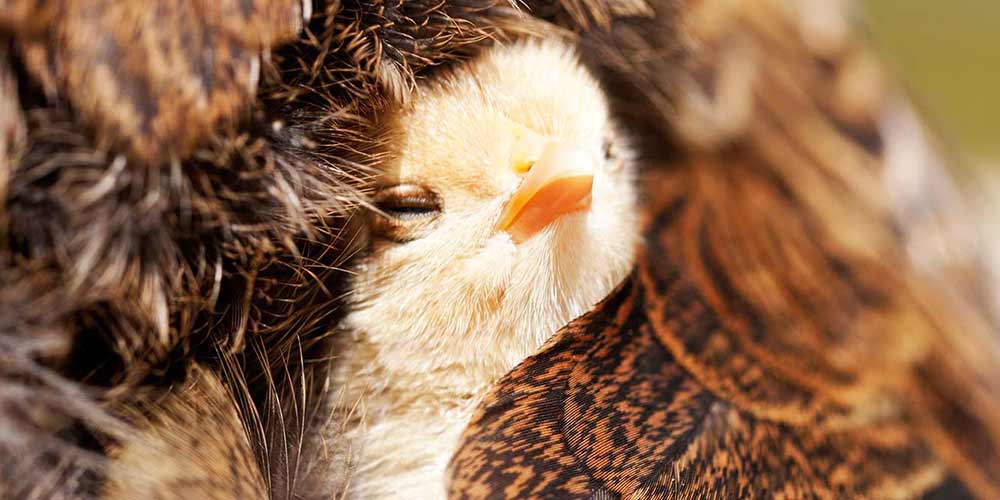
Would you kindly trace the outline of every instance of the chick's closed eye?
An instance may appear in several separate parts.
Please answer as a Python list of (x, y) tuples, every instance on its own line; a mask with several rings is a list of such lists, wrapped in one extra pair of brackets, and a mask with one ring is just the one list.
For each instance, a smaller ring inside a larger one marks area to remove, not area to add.
[(373, 204), (376, 210), (373, 215), (372, 230), (375, 235), (386, 237), (393, 240), (404, 242), (415, 238), (424, 230), (428, 229), (441, 213), (441, 204), (439, 196), (429, 188), (414, 184), (399, 184), (380, 189), (373, 198)]

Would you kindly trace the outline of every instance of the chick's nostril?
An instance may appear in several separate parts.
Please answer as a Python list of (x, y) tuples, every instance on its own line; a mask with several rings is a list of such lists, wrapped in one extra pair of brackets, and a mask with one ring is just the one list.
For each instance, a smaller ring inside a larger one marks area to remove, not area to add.
[(524, 174), (530, 171), (534, 165), (536, 161), (522, 161), (524, 162), (519, 162), (514, 165), (514, 169), (516, 173), (520, 174)]

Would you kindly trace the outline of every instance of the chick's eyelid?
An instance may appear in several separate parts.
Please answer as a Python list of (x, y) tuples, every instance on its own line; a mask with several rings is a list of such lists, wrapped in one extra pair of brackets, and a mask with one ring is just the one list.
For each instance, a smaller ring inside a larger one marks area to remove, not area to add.
[(378, 189), (372, 199), (375, 204), (388, 203), (399, 203), (403, 202), (422, 203), (429, 205), (435, 204), (440, 205), (440, 200), (436, 193), (431, 189), (418, 184), (395, 184)]
[(373, 197), (376, 201), (391, 197), (433, 195), (433, 191), (419, 183), (406, 182), (402, 183), (389, 184), (377, 187), (375, 195)]
[(380, 190), (372, 198), (373, 209), (370, 227), (374, 237), (402, 244), (418, 239), (429, 231), (439, 219), (441, 212), (441, 203), (436, 193), (422, 186), (406, 185), (395, 185)]
[(422, 231), (426, 231), (441, 213), (441, 206), (440, 199), (434, 191), (424, 186), (413, 184), (397, 184), (380, 189), (373, 197), (373, 204), (375, 209), (372, 228), (375, 234), (383, 236), (399, 243), (410, 241), (417, 238)]

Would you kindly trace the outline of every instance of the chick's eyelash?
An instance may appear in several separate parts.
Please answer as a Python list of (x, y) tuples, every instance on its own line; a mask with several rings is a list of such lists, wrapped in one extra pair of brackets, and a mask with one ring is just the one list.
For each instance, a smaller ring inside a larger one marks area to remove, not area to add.
[(400, 210), (403, 211), (424, 206), (429, 207), (436, 205), (431, 199), (422, 197), (409, 196), (411, 197), (403, 197), (393, 200), (394, 202), (398, 204)]
[(439, 205), (436, 199), (430, 196), (407, 195), (395, 197), (387, 197), (381, 200), (375, 200), (376, 206), (380, 208), (389, 207), (391, 210), (401, 212), (412, 212), (424, 210), (439, 210)]

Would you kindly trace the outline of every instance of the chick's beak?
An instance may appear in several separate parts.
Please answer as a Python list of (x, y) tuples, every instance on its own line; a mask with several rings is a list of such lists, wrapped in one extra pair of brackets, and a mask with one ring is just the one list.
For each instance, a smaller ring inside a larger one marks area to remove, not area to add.
[(544, 148), (536, 161), (532, 164), (515, 193), (505, 206), (498, 225), (499, 229), (508, 232), (516, 244), (526, 241), (563, 215), (589, 209), (595, 164), (594, 159), (582, 149), (564, 143), (548, 143)]

